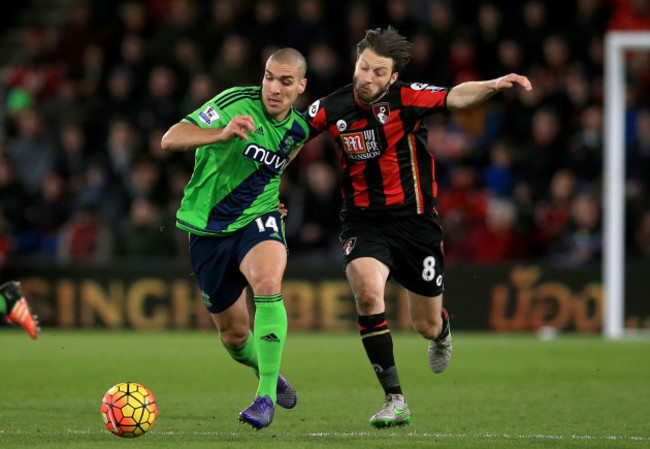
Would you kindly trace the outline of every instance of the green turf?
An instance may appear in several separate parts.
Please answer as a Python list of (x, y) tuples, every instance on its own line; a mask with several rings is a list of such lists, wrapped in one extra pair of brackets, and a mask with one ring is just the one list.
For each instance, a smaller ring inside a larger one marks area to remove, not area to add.
[[(215, 331), (144, 333), (96, 330), (78, 331), (44, 330), (38, 341), (31, 341), (22, 330), (2, 328), (0, 332), (0, 448), (52, 448), (119, 447), (184, 448), (376, 448), (650, 448), (650, 341), (605, 342), (599, 337), (562, 336), (552, 341), (541, 341), (532, 336), (455, 333), (453, 362), (444, 374), (431, 374), (426, 363), (426, 342), (414, 334), (395, 334), (396, 357), (404, 391), (413, 414), (412, 425), (397, 429), (375, 430), (368, 425), (368, 419), (381, 405), (384, 398), (356, 334), (290, 333), (285, 349), (283, 371), (299, 390), (299, 401), (295, 410), (278, 409), (272, 427), (257, 432), (236, 422), (237, 413), (249, 404), (256, 389), (256, 379), (250, 370), (232, 361), (221, 346)], [(123, 380), (145, 383), (155, 395), (159, 409), (158, 421), (149, 433), (134, 440), (122, 440), (105, 431), (99, 413), (101, 397), (110, 386)]]

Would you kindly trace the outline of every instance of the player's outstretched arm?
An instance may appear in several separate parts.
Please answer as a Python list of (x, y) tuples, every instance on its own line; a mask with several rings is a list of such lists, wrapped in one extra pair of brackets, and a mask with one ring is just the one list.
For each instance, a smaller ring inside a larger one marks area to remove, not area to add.
[(231, 140), (237, 137), (248, 140), (247, 132), (251, 132), (254, 128), (254, 119), (249, 115), (240, 115), (232, 118), (232, 119), (225, 128), (202, 128), (196, 125), (184, 122), (180, 122), (172, 126), (163, 136), (161, 142), (162, 149), (170, 151), (185, 151), (194, 150), (199, 147), (223, 141)]
[(527, 77), (513, 73), (497, 78), (491, 80), (466, 82), (453, 87), (450, 91), (447, 98), (447, 106), (450, 110), (461, 109), (479, 104), (501, 91), (507, 89), (517, 86), (521, 86), (527, 91), (531, 90), (532, 86)]

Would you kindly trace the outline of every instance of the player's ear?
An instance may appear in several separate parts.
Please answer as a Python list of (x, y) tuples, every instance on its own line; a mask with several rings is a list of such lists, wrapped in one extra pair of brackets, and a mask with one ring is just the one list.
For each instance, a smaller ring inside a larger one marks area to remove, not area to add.
[(305, 91), (307, 83), (307, 78), (303, 78), (300, 82), (299, 84), (298, 93), (301, 94)]
[(399, 74), (398, 72), (393, 72), (395, 73), (392, 73), (389, 84), (391, 85), (395, 83), (397, 79)]

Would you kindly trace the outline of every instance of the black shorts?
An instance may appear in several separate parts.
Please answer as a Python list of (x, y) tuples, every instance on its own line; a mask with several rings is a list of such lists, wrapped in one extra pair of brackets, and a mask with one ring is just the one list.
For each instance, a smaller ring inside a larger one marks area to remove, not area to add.
[(390, 268), (390, 276), (405, 288), (415, 293), (426, 296), (436, 296), (444, 292), (444, 260), (442, 230), (434, 215), (419, 215), (399, 218), (363, 220), (357, 217), (344, 216), (340, 238), (343, 248), (343, 257), (345, 266), (356, 258), (369, 257), (379, 260)]

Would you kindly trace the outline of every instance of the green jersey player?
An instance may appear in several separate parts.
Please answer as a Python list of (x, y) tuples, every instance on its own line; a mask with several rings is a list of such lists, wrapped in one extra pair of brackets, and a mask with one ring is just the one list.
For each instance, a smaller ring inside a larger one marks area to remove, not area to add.
[[(226, 90), (170, 128), (163, 137), (161, 144), (164, 149), (179, 151), (196, 151), (194, 172), (185, 190), (181, 206), (177, 214), (177, 226), (190, 232), (190, 258), (205, 303), (219, 331), (223, 344), (233, 359), (252, 368), (260, 380), (254, 402), (239, 414), (239, 419), (259, 429), (270, 425), (274, 415), (274, 404), (291, 409), (296, 403), (296, 391), (279, 372), (282, 352), (287, 332), (287, 316), (282, 298), (281, 285), (287, 259), (282, 216), (279, 207), (279, 191), (280, 177), (285, 167), (297, 153), (309, 135), (307, 121), (291, 106), (306, 87), (306, 61), (297, 49), (283, 48), (268, 58), (261, 87), (237, 87)], [(245, 292), (248, 285), (252, 290), (256, 308), (253, 332), (250, 331), (250, 321)]]
[(218, 142), (198, 148), (196, 152), (196, 169), (187, 187), (177, 218), (178, 227), (203, 236), (225, 235), (233, 233), (264, 214), (278, 209), (280, 176), (295, 150), (302, 144), (307, 135), (306, 123), (296, 111), (290, 110), (282, 121), (271, 120), (261, 101), (261, 87), (238, 87), (227, 90), (181, 121), (208, 128), (223, 126), (239, 115), (249, 115), (256, 125), (250, 137), (223, 142)]

